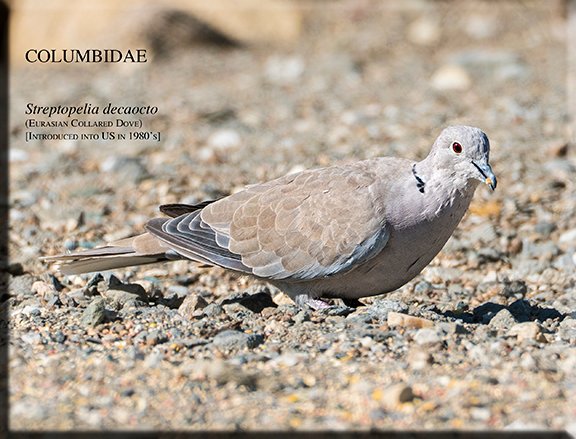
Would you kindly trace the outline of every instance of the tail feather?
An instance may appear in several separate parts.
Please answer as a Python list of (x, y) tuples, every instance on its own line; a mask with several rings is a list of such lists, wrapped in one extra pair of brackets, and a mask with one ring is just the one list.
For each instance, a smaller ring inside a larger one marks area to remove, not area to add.
[(148, 264), (173, 259), (175, 257), (169, 257), (166, 253), (169, 249), (159, 240), (147, 233), (121, 240), (105, 246), (88, 250), (40, 258), (45, 261), (56, 263), (59, 271), (65, 275), (77, 274), (121, 268), (138, 265)]
[(108, 257), (103, 257), (80, 259), (69, 261), (58, 262), (56, 266), (59, 271), (65, 275), (71, 275), (109, 270), (128, 267), (153, 263), (167, 260), (167, 258), (159, 257), (158, 258), (143, 256), (106, 256)]

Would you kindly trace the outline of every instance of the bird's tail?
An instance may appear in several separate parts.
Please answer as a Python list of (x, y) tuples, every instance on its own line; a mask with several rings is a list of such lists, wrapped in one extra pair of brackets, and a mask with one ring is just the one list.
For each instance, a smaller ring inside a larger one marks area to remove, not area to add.
[(169, 251), (169, 248), (158, 239), (148, 233), (113, 242), (105, 246), (88, 250), (40, 258), (45, 261), (56, 263), (60, 272), (67, 275), (101, 271), (132, 266), (152, 263), (174, 259)]

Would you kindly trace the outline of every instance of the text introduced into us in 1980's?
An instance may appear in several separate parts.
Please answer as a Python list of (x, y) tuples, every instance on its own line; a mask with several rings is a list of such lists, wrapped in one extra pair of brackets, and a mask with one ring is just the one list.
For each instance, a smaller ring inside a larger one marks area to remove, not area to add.
[(25, 124), (26, 128), (25, 135), (26, 142), (33, 141), (68, 140), (117, 141), (148, 141), (159, 142), (161, 138), (161, 132), (146, 129), (146, 121), (158, 113), (158, 107), (149, 105), (116, 105), (110, 102), (104, 105), (96, 105), (88, 103), (81, 105), (57, 105), (45, 106), (34, 103), (27, 103), (25, 113), (27, 117)]

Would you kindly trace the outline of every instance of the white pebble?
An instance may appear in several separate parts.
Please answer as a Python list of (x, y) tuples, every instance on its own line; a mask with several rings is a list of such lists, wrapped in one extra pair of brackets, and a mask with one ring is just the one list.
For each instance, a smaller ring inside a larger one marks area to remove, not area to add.
[(457, 65), (448, 64), (439, 68), (434, 74), (431, 80), (433, 88), (441, 91), (448, 90), (465, 90), (469, 88), (471, 84), (471, 80), (470, 77), (465, 69)]
[(267, 79), (271, 82), (281, 84), (288, 84), (296, 82), (300, 78), (304, 71), (305, 67), (304, 63), (300, 57), (288, 57), (272, 56), (267, 61), (265, 67), (265, 74)]
[(9, 153), (9, 161), (12, 162), (23, 162), (28, 160), (29, 158), (29, 154), (25, 151), (21, 149), (15, 148), (10, 148)]
[(439, 23), (435, 20), (428, 17), (423, 17), (416, 20), (409, 25), (408, 32), (408, 39), (413, 43), (418, 45), (427, 46), (432, 45), (440, 40), (441, 34)]
[(224, 129), (216, 132), (208, 138), (208, 144), (213, 147), (217, 149), (227, 149), (239, 146), (241, 142), (241, 138), (237, 131), (228, 129)]
[(495, 20), (491, 17), (480, 15), (471, 15), (465, 20), (464, 25), (464, 29), (467, 34), (471, 37), (479, 40), (489, 38), (493, 36), (496, 32), (498, 26)]

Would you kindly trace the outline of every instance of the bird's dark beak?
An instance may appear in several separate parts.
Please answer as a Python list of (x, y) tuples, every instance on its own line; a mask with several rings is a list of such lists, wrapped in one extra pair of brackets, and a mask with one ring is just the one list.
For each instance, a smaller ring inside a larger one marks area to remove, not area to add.
[(472, 160), (472, 164), (476, 167), (480, 174), (478, 177), (478, 179), (486, 184), (493, 190), (497, 187), (497, 180), (495, 175), (492, 170), (491, 166), (486, 162), (478, 163)]

